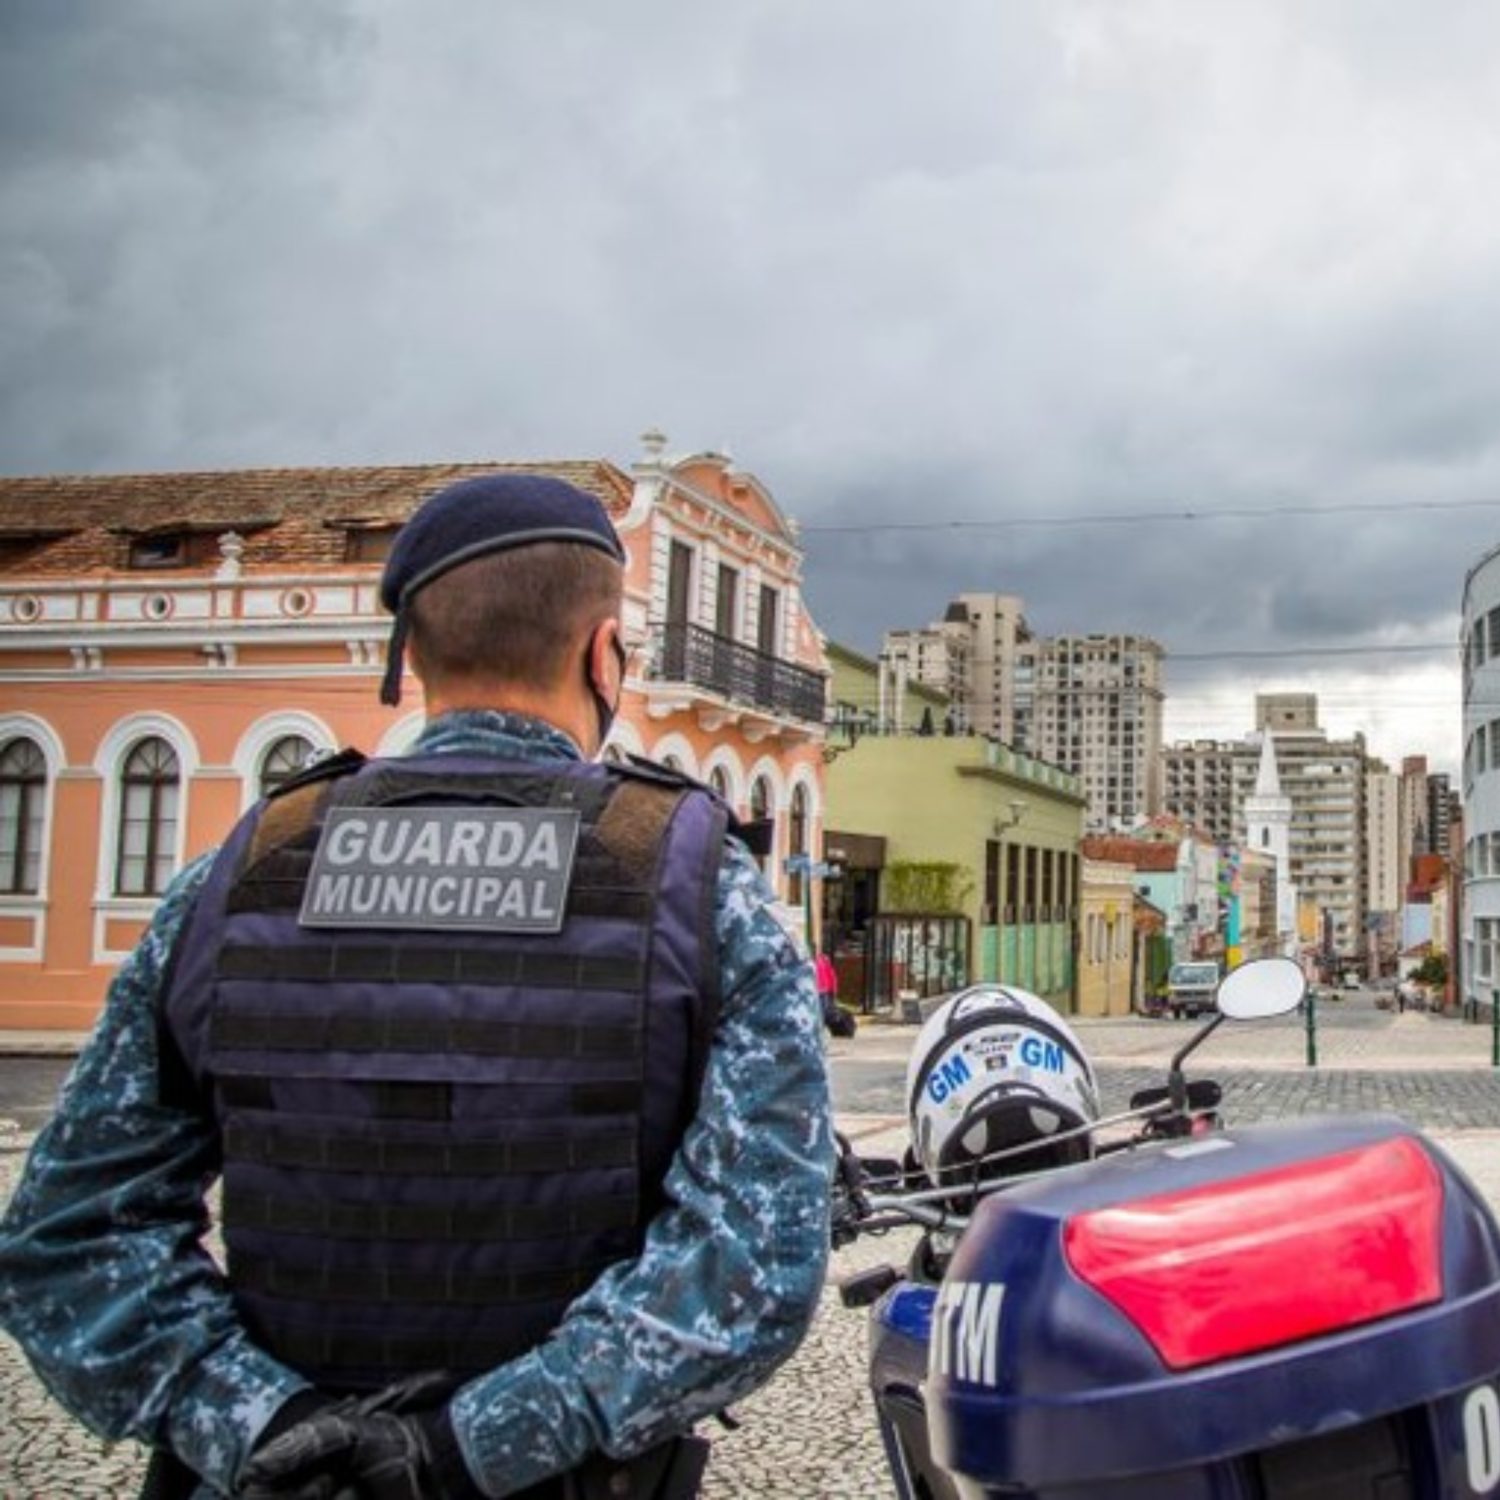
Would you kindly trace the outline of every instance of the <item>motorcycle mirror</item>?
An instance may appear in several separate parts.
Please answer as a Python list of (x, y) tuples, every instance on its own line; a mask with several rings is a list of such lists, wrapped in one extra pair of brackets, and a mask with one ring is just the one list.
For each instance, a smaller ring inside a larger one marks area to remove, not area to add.
[(1306, 994), (1307, 984), (1303, 972), (1293, 960), (1282, 956), (1248, 961), (1232, 971), (1220, 984), (1216, 997), (1217, 1008), (1224, 1017), (1235, 1020), (1261, 1019), (1287, 1014), (1296, 1008)]

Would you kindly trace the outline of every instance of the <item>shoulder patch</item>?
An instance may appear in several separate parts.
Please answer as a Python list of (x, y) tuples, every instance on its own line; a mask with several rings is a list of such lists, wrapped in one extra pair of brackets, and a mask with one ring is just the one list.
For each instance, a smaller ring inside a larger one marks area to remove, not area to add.
[(346, 747), (311, 764), (286, 780), (266, 795), (266, 801), (273, 801), (304, 786), (340, 777), (357, 771), (366, 763), (366, 756), (354, 747)]
[(660, 786), (699, 790), (711, 793), (711, 789), (684, 772), (670, 768), (645, 756), (628, 754), (624, 762), (605, 762), (611, 772), (623, 777), (652, 783)]
[(485, 931), (554, 933), (561, 930), (579, 833), (580, 814), (573, 809), (431, 806), (331, 809), (315, 852), (299, 917), (302, 927), (410, 929), (425, 931), (480, 929)]

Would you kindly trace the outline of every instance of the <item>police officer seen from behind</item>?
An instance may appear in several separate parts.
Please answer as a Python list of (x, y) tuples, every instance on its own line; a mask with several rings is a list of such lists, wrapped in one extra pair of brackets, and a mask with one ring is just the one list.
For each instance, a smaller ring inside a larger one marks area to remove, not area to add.
[[(153, 1444), (154, 1493), (328, 1499), (693, 1494), (702, 1455), (688, 1428), (763, 1383), (804, 1336), (824, 1274), (833, 1144), (813, 974), (769, 911), (770, 893), (715, 797), (669, 773), (596, 762), (622, 687), (622, 546), (599, 503), (555, 478), (511, 473), (468, 480), (431, 497), (398, 536), (381, 587), (396, 620), (384, 698), (398, 698), (404, 646), (426, 692), (427, 725), (409, 757), (324, 761), (251, 812), (220, 851), (184, 869), (111, 987), (100, 1022), (33, 1151), (0, 1233), (0, 1317), (52, 1392), (96, 1433)], [(222, 1171), (223, 1274), (202, 1248), (206, 1190)]]

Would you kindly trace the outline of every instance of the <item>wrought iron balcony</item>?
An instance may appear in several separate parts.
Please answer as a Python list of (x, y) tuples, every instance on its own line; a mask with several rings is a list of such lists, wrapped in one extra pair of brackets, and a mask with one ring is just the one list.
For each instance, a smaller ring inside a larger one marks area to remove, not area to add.
[(824, 676), (693, 624), (668, 624), (655, 628), (652, 678), (662, 682), (691, 684), (731, 701), (748, 705), (773, 714), (818, 724), (825, 715)]

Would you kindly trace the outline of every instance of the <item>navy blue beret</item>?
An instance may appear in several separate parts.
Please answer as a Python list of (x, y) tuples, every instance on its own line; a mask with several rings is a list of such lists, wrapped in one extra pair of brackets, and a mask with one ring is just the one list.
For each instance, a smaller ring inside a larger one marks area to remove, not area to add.
[(595, 548), (624, 564), (624, 549), (602, 504), (594, 497), (558, 478), (529, 472), (506, 472), (478, 476), (455, 483), (429, 497), (402, 527), (389, 554), (380, 584), (380, 602), (397, 616), (390, 643), (382, 702), (397, 703), (405, 632), (405, 608), (418, 591), (453, 568), (494, 552), (550, 541), (570, 542)]
[(518, 472), (484, 475), (460, 481), (430, 496), (402, 527), (389, 554), (380, 587), (381, 603), (393, 613), (420, 589), (450, 569), (489, 553), (546, 541), (574, 542), (600, 549), (623, 564), (625, 553), (606, 511), (596, 498), (558, 478), (534, 473)]

